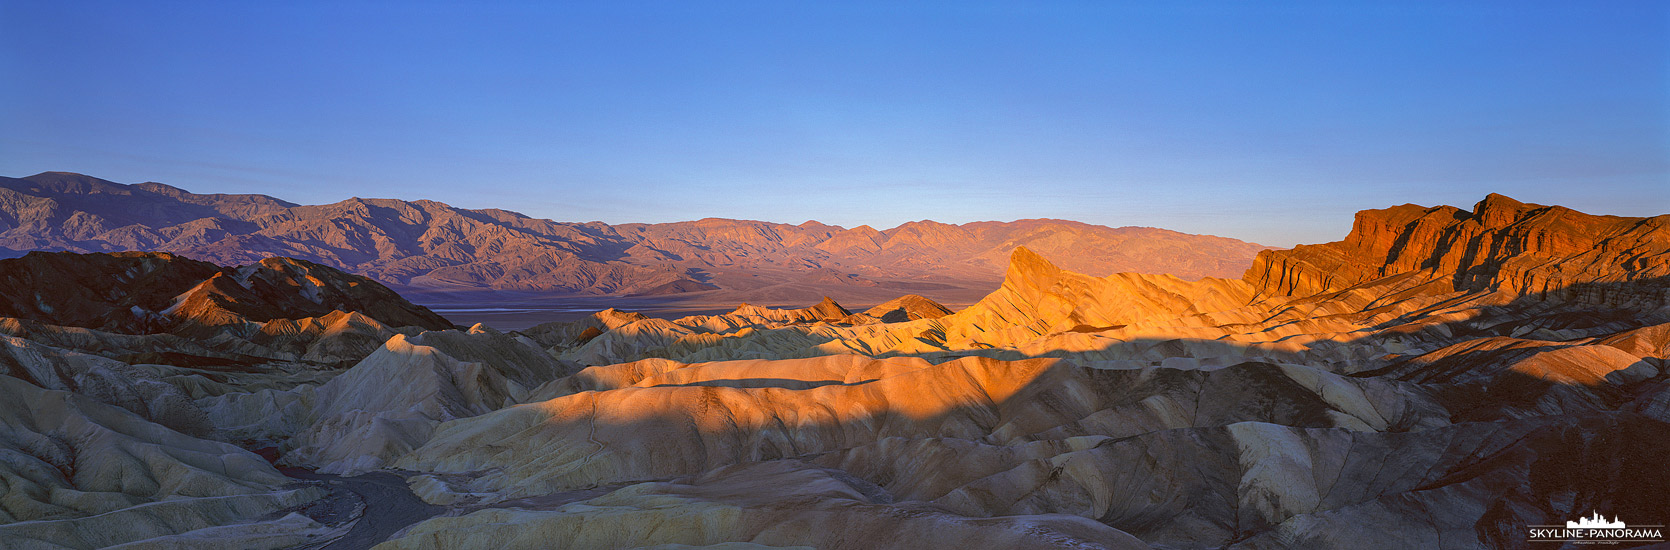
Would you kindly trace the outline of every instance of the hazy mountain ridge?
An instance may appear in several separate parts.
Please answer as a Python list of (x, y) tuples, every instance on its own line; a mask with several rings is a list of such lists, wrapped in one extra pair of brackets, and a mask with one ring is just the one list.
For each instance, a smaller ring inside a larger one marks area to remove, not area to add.
[(1188, 278), (1238, 276), (1264, 246), (1225, 238), (1138, 227), (1113, 228), (1060, 220), (1028, 220), (951, 225), (930, 221), (910, 222), (882, 232), (865, 226), (848, 229), (810, 221), (798, 225), (742, 220), (711, 219), (661, 224), (568, 223), (533, 218), (503, 210), (465, 210), (428, 200), (352, 199), (325, 205), (298, 205), (262, 195), (198, 195), (158, 183), (125, 185), (76, 174), (50, 172), (24, 178), (0, 178), (0, 249), (90, 252), (157, 249), (220, 264), (251, 263), (273, 255), (303, 259), (361, 274), (398, 287), (449, 290), (481, 289), (590, 294), (664, 294), (719, 289), (749, 292), (772, 288), (763, 295), (777, 298), (826, 294), (884, 295), (873, 289), (935, 290), (988, 288), (999, 280), (1010, 249), (1022, 245), (1061, 259), (1066, 267), (1092, 273), (1125, 272), (1171, 273)]

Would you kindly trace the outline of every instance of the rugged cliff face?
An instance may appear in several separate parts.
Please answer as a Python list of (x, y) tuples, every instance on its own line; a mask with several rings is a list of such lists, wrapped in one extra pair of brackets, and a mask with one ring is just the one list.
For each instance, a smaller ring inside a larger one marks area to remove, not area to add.
[(1670, 272), (1670, 215), (1641, 218), (1590, 215), (1562, 207), (1522, 203), (1494, 193), (1475, 205), (1471, 212), (1447, 206), (1428, 208), (1411, 205), (1359, 212), (1350, 234), (1343, 241), (1261, 252), (1243, 278), (1266, 296), (1306, 296), (1340, 290), (1383, 277), (1411, 272), (1442, 281), (1457, 291), (1498, 291), (1515, 296), (1529, 295), (1623, 303), (1643, 303), (1663, 299)]

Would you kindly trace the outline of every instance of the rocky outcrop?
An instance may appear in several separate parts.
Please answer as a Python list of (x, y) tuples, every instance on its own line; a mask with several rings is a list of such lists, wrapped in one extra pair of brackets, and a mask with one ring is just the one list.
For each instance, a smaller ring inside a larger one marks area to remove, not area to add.
[(272, 320), (327, 316), (334, 312), (354, 312), (387, 326), (402, 327), (410, 326), (434, 330), (452, 328), (451, 322), (425, 308), (412, 304), (387, 287), (370, 280), (306, 261), (287, 258), (267, 258), (253, 264), (222, 271), (174, 297), (173, 304), (162, 313), (197, 326), (218, 327), (244, 320), (260, 322)]
[(9, 290), (0, 296), (0, 316), (40, 321), (58, 325), (97, 328), (116, 332), (139, 333), (165, 332), (179, 321), (163, 314), (172, 304), (175, 297), (222, 272), (219, 266), (166, 253), (120, 252), (112, 254), (31, 253), (21, 258), (0, 260), (0, 283)]
[(1095, 332), (1163, 319), (1179, 319), (1205, 313), (1234, 309), (1251, 304), (1253, 297), (1252, 289), (1240, 280), (1206, 278), (1198, 281), (1186, 281), (1173, 276), (1118, 273), (1101, 279), (1063, 270), (1029, 249), (1015, 248), (1003, 285), (998, 290), (979, 302), (953, 315), (939, 319), (945, 327), (944, 341), (950, 346), (1010, 346), (1046, 335), (1070, 331)]
[[(257, 339), (267, 321), (306, 322), (302, 319), (356, 313), (382, 326), (450, 329), (450, 322), (371, 280), (312, 263), (285, 258), (269, 258), (247, 266), (226, 268), (165, 253), (124, 252), (111, 254), (33, 253), (17, 259), (0, 260), (0, 280), (9, 290), (0, 301), (0, 316), (37, 321), (49, 324), (131, 334), (171, 333), (205, 340), (223, 332), (247, 339)], [(274, 327), (267, 335), (308, 333), (307, 329)], [(335, 317), (318, 322), (328, 325), (339, 320)]]
[(1495, 193), (1476, 204), (1471, 212), (1447, 206), (1428, 208), (1411, 205), (1359, 212), (1350, 234), (1343, 241), (1261, 252), (1244, 279), (1266, 296), (1307, 296), (1341, 290), (1378, 278), (1413, 272), (1444, 281), (1457, 291), (1498, 291), (1514, 296), (1530, 295), (1560, 299), (1583, 299), (1615, 304), (1663, 303), (1670, 273), (1670, 215), (1642, 218), (1590, 215), (1562, 207), (1523, 203)]
[(937, 318), (949, 315), (953, 312), (937, 302), (919, 295), (911, 294), (877, 305), (863, 313), (868, 316), (886, 323), (892, 323)]

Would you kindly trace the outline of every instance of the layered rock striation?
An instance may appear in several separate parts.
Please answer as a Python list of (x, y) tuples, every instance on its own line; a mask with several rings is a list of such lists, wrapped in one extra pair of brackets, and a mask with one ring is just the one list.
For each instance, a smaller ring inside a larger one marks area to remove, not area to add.
[[(1336, 291), (1395, 274), (1415, 272), (1446, 282), (1455, 291), (1498, 291), (1517, 296), (1532, 295), (1562, 299), (1580, 298), (1605, 302), (1664, 303), (1665, 278), (1670, 275), (1670, 245), (1664, 235), (1670, 231), (1670, 215), (1641, 218), (1589, 215), (1563, 207), (1523, 203), (1494, 193), (1475, 205), (1471, 212), (1448, 206), (1428, 208), (1411, 205), (1359, 212), (1350, 234), (1340, 242), (1261, 252), (1245, 278), (1267, 296), (1306, 296)], [(1640, 283), (1625, 291), (1617, 283)]]

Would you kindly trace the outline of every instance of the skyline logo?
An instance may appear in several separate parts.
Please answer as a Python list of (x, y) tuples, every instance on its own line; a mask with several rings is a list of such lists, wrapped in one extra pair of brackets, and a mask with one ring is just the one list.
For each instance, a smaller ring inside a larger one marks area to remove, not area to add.
[(1577, 521), (1567, 521), (1565, 526), (1569, 529), (1620, 529), (1627, 528), (1626, 524), (1614, 517), (1612, 521), (1607, 521), (1596, 510), (1592, 517), (1581, 518)]
[(1663, 525), (1629, 525), (1616, 516), (1609, 520), (1597, 511), (1593, 511), (1591, 516), (1566, 522), (1564, 527), (1553, 525), (1529, 525), (1527, 541), (1532, 542), (1569, 542), (1579, 544), (1616, 544), (1626, 542), (1666, 542), (1663, 533)]

